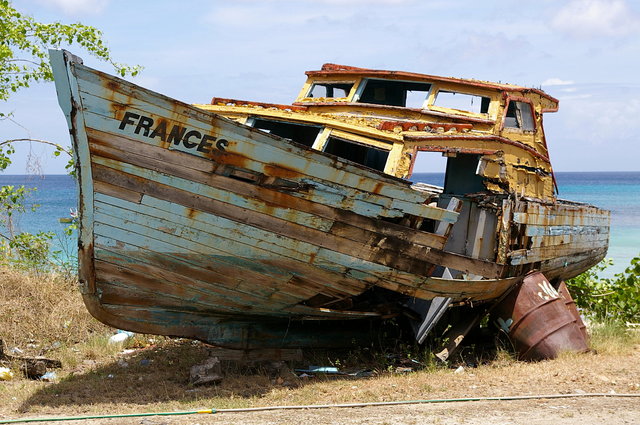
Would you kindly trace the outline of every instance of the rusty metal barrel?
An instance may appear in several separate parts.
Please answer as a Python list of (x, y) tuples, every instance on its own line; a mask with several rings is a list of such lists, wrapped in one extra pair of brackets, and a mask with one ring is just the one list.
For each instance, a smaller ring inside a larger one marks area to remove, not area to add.
[(587, 331), (586, 326), (577, 308), (576, 304), (571, 295), (564, 281), (561, 281), (558, 287), (558, 292), (563, 299), (566, 307), (575, 319), (578, 326), (585, 339), (585, 341), (589, 342), (589, 337)]
[(510, 294), (495, 307), (493, 315), (496, 322), (508, 335), (522, 360), (539, 360), (556, 358), (561, 351), (583, 352), (588, 351), (587, 341), (580, 329), (576, 319), (565, 305), (565, 301), (541, 272), (535, 272), (526, 276), (521, 284), (512, 290)]

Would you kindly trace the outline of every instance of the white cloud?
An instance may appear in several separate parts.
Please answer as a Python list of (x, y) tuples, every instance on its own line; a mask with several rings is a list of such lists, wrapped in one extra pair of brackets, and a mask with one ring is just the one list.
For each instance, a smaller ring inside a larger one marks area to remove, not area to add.
[(568, 33), (576, 37), (585, 38), (604, 36), (622, 36), (640, 31), (640, 16), (629, 7), (626, 0), (570, 0), (565, 6), (561, 8), (551, 21), (551, 26), (556, 30)]
[(561, 112), (565, 117), (566, 134), (570, 134), (577, 140), (583, 140), (595, 145), (603, 145), (615, 142), (635, 143), (637, 118), (640, 113), (640, 98), (636, 97), (638, 93), (637, 89), (629, 88), (629, 93), (619, 96), (603, 98), (596, 93), (592, 94), (587, 93), (570, 96), (561, 97)]
[(101, 13), (107, 6), (110, 0), (38, 0), (39, 3), (50, 7), (60, 9), (65, 14), (69, 16), (86, 15), (96, 15)]
[(563, 80), (559, 78), (549, 78), (541, 83), (542, 86), (553, 86), (570, 85), (574, 84), (574, 81), (568, 80)]

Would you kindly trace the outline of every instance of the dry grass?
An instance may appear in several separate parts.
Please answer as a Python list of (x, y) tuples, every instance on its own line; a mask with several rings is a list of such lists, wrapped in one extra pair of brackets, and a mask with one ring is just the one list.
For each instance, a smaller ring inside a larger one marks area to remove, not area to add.
[(19, 347), (24, 350), (28, 350), (34, 354), (43, 354), (51, 347), (60, 344), (69, 346), (86, 340), (93, 334), (107, 331), (108, 328), (91, 317), (87, 311), (75, 286), (76, 282), (54, 274), (35, 274), (1, 267), (0, 275), (0, 338), (4, 340), (7, 347)]
[[(377, 372), (372, 378), (322, 377), (303, 379), (290, 375), (277, 380), (259, 367), (225, 364), (223, 370), (227, 375), (220, 385), (194, 387), (189, 382), (189, 368), (207, 358), (209, 347), (202, 343), (140, 335), (126, 342), (126, 347), (137, 347), (134, 352), (125, 354), (122, 350), (125, 346), (108, 344), (107, 340), (114, 330), (96, 322), (86, 311), (73, 284), (56, 277), (41, 279), (7, 270), (0, 270), (0, 337), (6, 340), (9, 347), (36, 344), (38, 353), (63, 360), (64, 368), (57, 372), (58, 380), (52, 384), (17, 377), (10, 382), (0, 382), (0, 417), (96, 414), (262, 406), (269, 405), (313, 404), (556, 393), (587, 392), (640, 392), (640, 335), (622, 332), (606, 327), (594, 329), (593, 342), (596, 352), (579, 355), (568, 353), (555, 360), (535, 363), (518, 362), (504, 349), (474, 368), (465, 368), (462, 374), (442, 365), (430, 364), (424, 370), (407, 374), (396, 374), (382, 353), (316, 353), (300, 366), (317, 363), (345, 367), (369, 367)], [(57, 341), (62, 345), (56, 349), (44, 349)]]
[(630, 346), (640, 343), (640, 331), (637, 329), (629, 329), (618, 323), (609, 322), (611, 323), (595, 323), (590, 327), (591, 339), (590, 344), (592, 349), (603, 354), (613, 354), (615, 355), (627, 353)]

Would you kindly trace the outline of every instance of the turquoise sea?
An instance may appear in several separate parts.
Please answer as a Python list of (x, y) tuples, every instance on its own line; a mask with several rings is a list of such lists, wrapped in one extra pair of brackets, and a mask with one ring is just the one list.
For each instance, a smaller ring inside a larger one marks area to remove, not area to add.
[[(561, 198), (576, 201), (589, 203), (612, 211), (612, 223), (610, 245), (607, 257), (614, 259), (614, 266), (608, 269), (605, 275), (610, 276), (625, 269), (632, 257), (640, 255), (640, 172), (557, 172), (556, 176)], [(74, 179), (67, 175), (28, 176), (24, 175), (0, 175), (0, 185), (23, 185), (36, 188), (29, 197), (29, 202), (41, 205), (36, 211), (23, 214), (15, 220), (20, 230), (35, 233), (39, 231), (55, 231), (58, 235), (55, 239), (56, 246), (64, 251), (74, 252), (75, 241), (63, 236), (63, 230), (66, 225), (59, 223), (59, 218), (70, 216), (70, 209), (75, 209), (77, 205), (77, 192)], [(443, 173), (415, 173), (413, 180), (442, 186), (444, 177)]]

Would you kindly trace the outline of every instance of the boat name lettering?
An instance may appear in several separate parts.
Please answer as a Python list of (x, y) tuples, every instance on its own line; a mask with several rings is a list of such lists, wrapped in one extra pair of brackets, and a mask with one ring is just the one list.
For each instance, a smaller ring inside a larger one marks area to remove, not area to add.
[(219, 139), (213, 135), (203, 134), (199, 130), (194, 130), (175, 124), (174, 123), (169, 131), (167, 120), (161, 120), (156, 124), (153, 118), (131, 112), (126, 112), (119, 126), (119, 130), (124, 130), (129, 125), (135, 126), (134, 133), (139, 135), (141, 131), (143, 136), (153, 139), (157, 137), (164, 142), (169, 142), (178, 145), (181, 143), (188, 149), (195, 149), (200, 152), (207, 153), (211, 152), (211, 147), (224, 152), (229, 144), (227, 139)]

